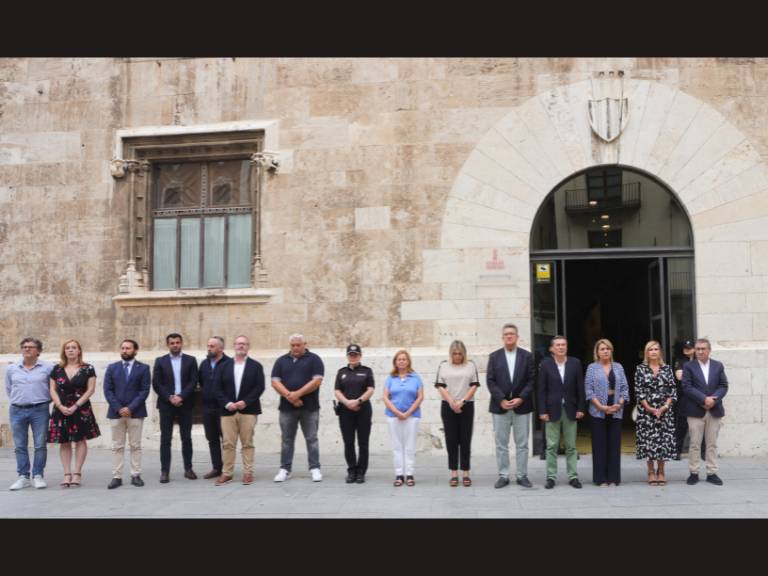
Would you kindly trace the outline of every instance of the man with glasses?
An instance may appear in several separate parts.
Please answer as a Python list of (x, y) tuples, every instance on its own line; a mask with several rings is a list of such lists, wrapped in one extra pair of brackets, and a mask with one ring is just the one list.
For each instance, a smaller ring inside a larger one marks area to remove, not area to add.
[[(22, 355), (22, 360), (7, 367), (5, 377), (6, 391), (10, 400), (10, 420), (15, 448), (18, 479), (10, 486), (10, 490), (15, 491), (34, 485), (36, 489), (46, 488), (47, 484), (44, 478), (44, 470), (47, 458), (47, 447), (46, 443), (49, 420), (49, 404), (51, 400), (49, 389), (49, 379), (53, 367), (50, 363), (39, 360), (39, 356), (43, 348), (42, 342), (36, 338), (26, 337), (20, 344)], [(30, 483), (30, 462), (28, 450), (28, 433), (31, 426), (34, 446), (34, 459), (32, 465), (32, 480)]]

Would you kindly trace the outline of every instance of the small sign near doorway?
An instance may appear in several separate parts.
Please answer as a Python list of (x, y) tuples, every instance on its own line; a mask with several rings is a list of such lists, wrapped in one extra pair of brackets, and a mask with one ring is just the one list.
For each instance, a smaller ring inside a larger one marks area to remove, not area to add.
[(535, 265), (536, 273), (536, 283), (551, 283), (551, 263), (538, 263)]

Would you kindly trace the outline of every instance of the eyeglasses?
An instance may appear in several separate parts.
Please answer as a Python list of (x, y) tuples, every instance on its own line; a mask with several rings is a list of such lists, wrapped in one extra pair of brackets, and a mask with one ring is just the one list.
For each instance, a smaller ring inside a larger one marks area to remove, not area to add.
[(23, 346), (20, 348), (25, 349), (32, 349), (37, 350), (37, 346), (33, 345), (26, 345), (28, 346)]

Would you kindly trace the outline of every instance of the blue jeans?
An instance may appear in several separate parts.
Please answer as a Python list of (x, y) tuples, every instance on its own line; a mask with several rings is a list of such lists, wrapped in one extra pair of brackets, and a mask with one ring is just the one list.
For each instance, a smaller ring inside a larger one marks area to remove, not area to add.
[(32, 429), (34, 448), (34, 461), (32, 467), (32, 476), (43, 476), (47, 458), (47, 446), (46, 442), (50, 416), (48, 402), (29, 408), (20, 408), (10, 405), (10, 419), (17, 463), (17, 472), (19, 476), (30, 477), (30, 463), (28, 449), (28, 431), (30, 425)]

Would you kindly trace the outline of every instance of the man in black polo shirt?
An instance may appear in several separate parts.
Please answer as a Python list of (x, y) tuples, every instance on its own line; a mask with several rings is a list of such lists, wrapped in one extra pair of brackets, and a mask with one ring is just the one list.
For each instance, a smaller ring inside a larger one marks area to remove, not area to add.
[[(360, 364), (362, 352), (359, 346), (351, 343), (347, 348), (348, 365), (339, 369), (336, 377), (335, 388), (335, 395), (339, 403), (338, 413), (340, 426), (345, 448), (345, 457), (348, 467), (347, 483), (364, 483), (368, 464), (369, 448), (369, 438), (371, 429), (372, 411), (369, 400), (374, 392), (374, 378), (372, 370), (368, 367)], [(358, 438), (359, 456), (355, 452), (355, 434)]]
[(290, 478), (294, 451), (294, 445), (299, 423), (306, 442), (310, 472), (313, 481), (318, 482), (322, 480), (319, 457), (319, 444), (317, 435), (319, 422), (319, 390), (324, 374), (324, 366), (320, 357), (308, 350), (304, 336), (300, 334), (295, 334), (290, 337), (290, 352), (278, 358), (273, 367), (271, 381), (273, 388), (280, 394), (279, 419), (282, 437), (281, 452), (281, 468), (274, 478), (274, 482), (282, 482)]

